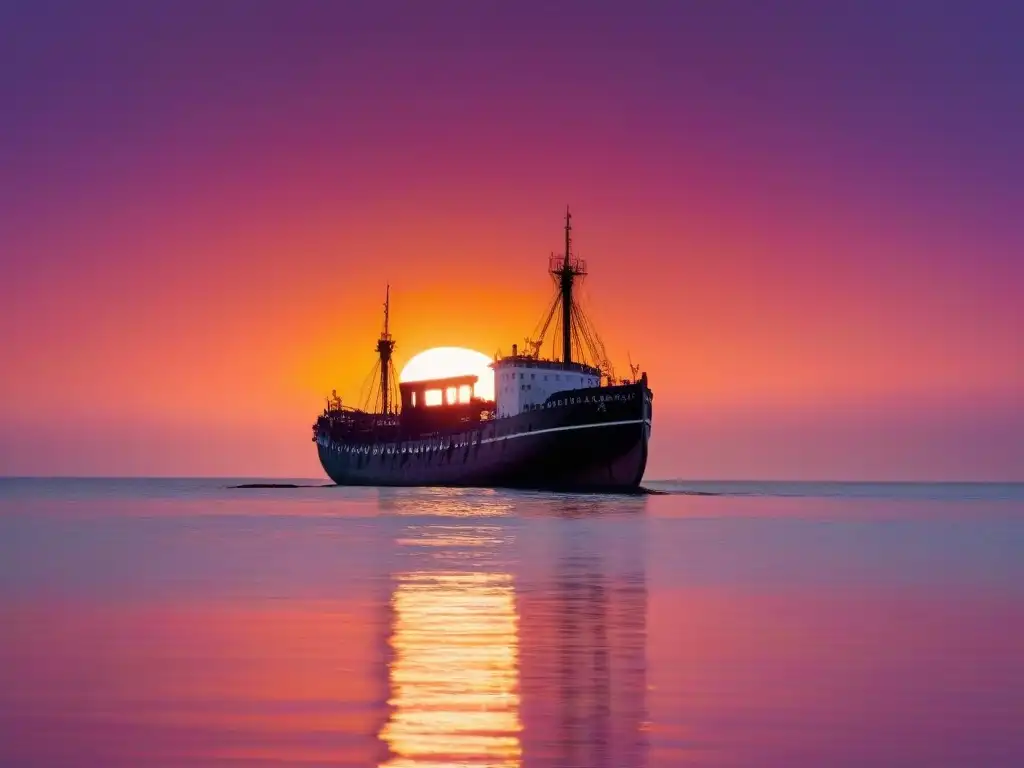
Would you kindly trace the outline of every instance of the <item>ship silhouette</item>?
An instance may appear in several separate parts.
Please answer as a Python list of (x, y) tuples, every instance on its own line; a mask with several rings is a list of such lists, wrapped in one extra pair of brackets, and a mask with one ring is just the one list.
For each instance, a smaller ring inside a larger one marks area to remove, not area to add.
[[(486, 401), (473, 393), (478, 377), (471, 375), (399, 383), (392, 360), (396, 342), (390, 331), (390, 285), (386, 293), (383, 330), (376, 344), (377, 359), (371, 379), (374, 384), (361, 409), (344, 405), (334, 390), (312, 430), (323, 470), (338, 485), (495, 487), (591, 491), (629, 491), (637, 489), (645, 471), (652, 420), (653, 394), (646, 375), (630, 362), (630, 378), (618, 380), (598, 335), (573, 291), (587, 273), (587, 263), (572, 252), (571, 214), (566, 210), (564, 253), (550, 256), (549, 271), (556, 285), (554, 299), (522, 353), (514, 343), (511, 355), (496, 354), (493, 362), (495, 399)], [(551, 358), (541, 357), (546, 336), (554, 326)]]

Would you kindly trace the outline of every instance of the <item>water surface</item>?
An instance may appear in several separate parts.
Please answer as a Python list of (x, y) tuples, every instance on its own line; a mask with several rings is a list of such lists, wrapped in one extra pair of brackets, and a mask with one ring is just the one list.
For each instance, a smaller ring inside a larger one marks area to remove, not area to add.
[(83, 766), (609, 766), (1013, 766), (1024, 760), (1024, 486), (1000, 485), (651, 483), (665, 495), (603, 497), (476, 490), (335, 488), (231, 489), (232, 480), (9, 480), (0, 480), (0, 766)]

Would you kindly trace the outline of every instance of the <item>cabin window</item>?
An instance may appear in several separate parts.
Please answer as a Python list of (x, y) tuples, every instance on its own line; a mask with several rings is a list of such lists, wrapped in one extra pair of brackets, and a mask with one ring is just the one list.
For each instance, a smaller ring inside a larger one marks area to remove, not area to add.
[(471, 385), (460, 385), (458, 392), (458, 401), (461, 403), (466, 403), (470, 402), (472, 395), (472, 389)]
[(416, 408), (417, 400), (417, 393), (412, 391), (411, 396), (411, 405)]
[(434, 406), (441, 405), (443, 401), (442, 391), (438, 389), (428, 390), (424, 393), (424, 406)]

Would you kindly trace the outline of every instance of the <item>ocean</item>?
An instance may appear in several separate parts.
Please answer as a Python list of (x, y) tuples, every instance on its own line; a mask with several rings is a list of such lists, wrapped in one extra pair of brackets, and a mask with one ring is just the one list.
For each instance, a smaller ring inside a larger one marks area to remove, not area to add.
[(1024, 762), (1024, 484), (650, 482), (651, 495), (599, 496), (452, 489), (345, 489), (297, 479), (294, 488), (234, 488), (246, 479), (1, 479), (0, 484), (0, 766), (168, 766), (557, 766), (561, 768), (659, 768), (663, 766), (950, 766), (1008, 768)]

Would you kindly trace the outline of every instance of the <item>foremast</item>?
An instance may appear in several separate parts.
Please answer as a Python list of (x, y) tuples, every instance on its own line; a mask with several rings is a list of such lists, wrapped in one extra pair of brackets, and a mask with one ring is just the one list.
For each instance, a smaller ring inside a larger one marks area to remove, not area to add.
[(387, 285), (385, 294), (383, 326), (375, 347), (376, 357), (372, 370), (364, 381), (360, 390), (359, 400), (362, 413), (383, 417), (385, 422), (389, 422), (391, 417), (395, 416), (401, 411), (401, 400), (397, 375), (392, 358), (396, 343), (390, 332), (390, 285)]
[(391, 354), (394, 350), (394, 339), (392, 339), (388, 324), (390, 320), (391, 308), (391, 287), (389, 284), (384, 294), (384, 329), (381, 333), (381, 337), (377, 341), (377, 348), (378, 364), (381, 370), (381, 414), (388, 416), (391, 412), (390, 384), (392, 378), (391, 374), (394, 365), (391, 361)]
[(390, 396), (392, 383), (395, 379), (392, 360), (392, 356), (396, 343), (389, 331), (389, 314), (390, 288), (389, 283), (386, 288), (386, 299), (384, 305), (384, 323), (382, 333), (376, 344), (380, 379), (380, 413), (385, 416), (391, 414), (391, 410), (394, 405)]

